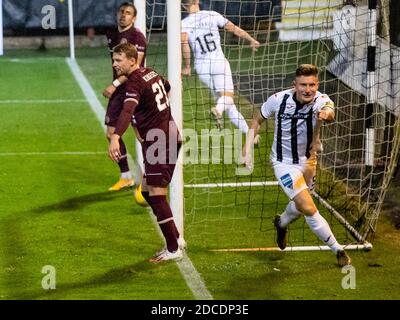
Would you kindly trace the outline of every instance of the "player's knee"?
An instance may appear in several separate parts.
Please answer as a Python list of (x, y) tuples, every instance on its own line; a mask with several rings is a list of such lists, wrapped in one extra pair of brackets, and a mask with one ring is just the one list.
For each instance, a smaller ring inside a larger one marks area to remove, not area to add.
[(302, 213), (303, 214), (309, 216), (314, 214), (317, 210), (317, 209), (308, 191), (309, 190), (304, 190), (293, 199), (295, 204), (296, 209)]
[(219, 112), (221, 113), (228, 110), (232, 107), (234, 107), (234, 101), (232, 97), (224, 95), (223, 95), (219, 97), (217, 101), (217, 105), (216, 107), (218, 111)]
[(293, 216), (298, 216), (302, 215), (302, 213), (297, 207), (295, 202), (294, 201), (290, 201), (287, 207), (286, 211), (290, 211), (288, 212)]
[(296, 204), (297, 209), (303, 214), (309, 216), (313, 215), (316, 211), (317, 213), (317, 209), (314, 203), (305, 202), (307, 203)]
[(229, 106), (233, 104), (234, 104), (234, 102), (233, 97), (227, 95), (223, 95), (218, 98), (217, 103), (222, 103), (228, 106), (229, 104)]

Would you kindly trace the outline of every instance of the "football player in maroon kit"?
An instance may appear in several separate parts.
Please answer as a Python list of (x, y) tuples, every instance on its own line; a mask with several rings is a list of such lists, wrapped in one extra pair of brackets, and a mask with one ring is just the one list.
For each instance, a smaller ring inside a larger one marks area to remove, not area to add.
[(125, 84), (125, 97), (122, 111), (117, 121), (114, 133), (110, 136), (109, 156), (113, 161), (118, 162), (122, 155), (120, 145), (120, 139), (131, 123), (133, 124), (137, 138), (142, 144), (145, 172), (142, 184), (142, 194), (152, 209), (166, 241), (166, 247), (153, 256), (149, 261), (156, 263), (167, 260), (178, 260), (182, 258), (185, 242), (179, 234), (174, 221), (171, 209), (166, 198), (168, 186), (171, 180), (182, 142), (180, 134), (171, 113), (168, 97), (170, 86), (169, 82), (161, 77), (157, 72), (149, 68), (140, 67), (137, 63), (137, 51), (134, 45), (128, 44), (120, 44), (114, 48), (113, 59), (113, 67), (118, 76), (124, 75), (129, 79)]
[[(137, 11), (135, 6), (132, 3), (126, 2), (121, 4), (118, 10), (117, 17), (118, 28), (107, 32), (108, 47), (112, 58), (113, 47), (121, 43), (131, 43), (137, 48), (138, 54), (138, 65), (143, 66), (144, 64), (147, 43), (144, 35), (139, 30), (134, 27), (134, 23), (136, 19)], [(105, 122), (107, 126), (107, 138), (109, 140), (115, 129), (117, 119), (122, 110), (124, 95), (124, 82), (127, 80), (125, 76), (118, 76), (113, 69), (113, 77), (114, 81), (103, 91), (103, 95), (109, 99), (106, 115)], [(118, 163), (121, 173), (119, 181), (109, 188), (109, 191), (117, 191), (123, 188), (133, 186), (134, 182), (128, 164), (126, 146), (121, 138), (120, 145), (122, 155)]]

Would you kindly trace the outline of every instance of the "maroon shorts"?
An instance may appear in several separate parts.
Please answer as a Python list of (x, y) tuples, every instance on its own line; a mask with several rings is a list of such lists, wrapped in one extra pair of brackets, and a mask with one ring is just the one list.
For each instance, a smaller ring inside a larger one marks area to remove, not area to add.
[(178, 142), (176, 147), (170, 148), (169, 147), (164, 151), (165, 153), (161, 158), (167, 160), (155, 163), (154, 161), (150, 161), (147, 157), (146, 153), (151, 144), (150, 145), (142, 144), (142, 149), (144, 161), (144, 165), (145, 171), (144, 177), (146, 180), (147, 185), (159, 187), (167, 187), (170, 182), (171, 182), (177, 159), (182, 143)]
[(125, 98), (125, 94), (124, 85), (120, 85), (116, 90), (112, 96), (109, 100), (106, 113), (105, 120), (105, 125), (113, 127), (116, 127), (118, 118), (123, 109), (123, 105)]

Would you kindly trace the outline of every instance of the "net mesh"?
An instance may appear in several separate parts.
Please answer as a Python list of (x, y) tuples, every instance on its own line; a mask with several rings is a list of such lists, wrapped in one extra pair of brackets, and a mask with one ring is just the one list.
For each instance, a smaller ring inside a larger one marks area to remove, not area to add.
[[(366, 72), (368, 28), (368, 7), (343, 6), (341, 1), (239, 1), (212, 0), (200, 2), (203, 10), (215, 10), (246, 31), (262, 44), (257, 52), (252, 52), (247, 43), (226, 31), (220, 30), (222, 48), (231, 66), (235, 88), (235, 104), (249, 124), (263, 103), (271, 94), (291, 87), (294, 71), (300, 63), (314, 63), (320, 68), (320, 91), (328, 94), (336, 105), (336, 122), (322, 127), (323, 152), (318, 157), (319, 165), (316, 192), (331, 205), (327, 207), (317, 201), (320, 212), (325, 216), (340, 243), (347, 244), (361, 241), (354, 237), (354, 229), (364, 239), (374, 233), (382, 202), (398, 156), (399, 137), (399, 86), (398, 75), (400, 55), (398, 47), (390, 46), (387, 36), (378, 33), (374, 90), (377, 94), (371, 111), (367, 106), (368, 86)], [(194, 244), (205, 248), (262, 247), (275, 246), (275, 234), (272, 222), (275, 215), (283, 212), (288, 200), (276, 184), (269, 158), (273, 135), (273, 122), (267, 121), (261, 129), (261, 144), (254, 149), (255, 165), (252, 175), (238, 174), (240, 145), (244, 139), (225, 115), (223, 131), (217, 130), (210, 111), (216, 101), (212, 92), (202, 84), (192, 68), (192, 76), (183, 78), (183, 123), (186, 142), (184, 151), (185, 209), (185, 236)], [(148, 0), (147, 5), (147, 30), (149, 42), (148, 64), (166, 75), (166, 16), (155, 12), (166, 14), (165, 1)], [(291, 246), (321, 245), (302, 218), (290, 225), (289, 240)], [(336, 217), (337, 212), (354, 228), (349, 232)], [(387, 23), (385, 14), (378, 16), (378, 30)], [(384, 13), (387, 5), (383, 2), (377, 13)], [(368, 136), (373, 142), (373, 148), (368, 147)], [(372, 165), (365, 160), (373, 155)]]

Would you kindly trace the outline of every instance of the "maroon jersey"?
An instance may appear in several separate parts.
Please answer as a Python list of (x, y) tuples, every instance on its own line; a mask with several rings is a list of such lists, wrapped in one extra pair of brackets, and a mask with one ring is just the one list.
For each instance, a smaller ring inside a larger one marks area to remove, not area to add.
[[(145, 139), (149, 130), (157, 128), (165, 132), (167, 138), (171, 133), (176, 134), (176, 132), (171, 132), (171, 124), (175, 129), (176, 126), (171, 114), (168, 97), (168, 93), (170, 89), (170, 85), (168, 81), (164, 79), (156, 72), (149, 68), (139, 68), (129, 75), (128, 80), (125, 84), (125, 94), (124, 107), (118, 120), (115, 132), (121, 136), (125, 131), (129, 125), (131, 119), (142, 138)], [(179, 135), (176, 136), (179, 140)]]
[[(106, 33), (108, 44), (109, 49), (112, 59), (113, 48), (118, 45), (122, 43), (130, 43), (136, 46), (137, 51), (146, 54), (147, 42), (145, 37), (141, 31), (133, 26), (131, 28), (123, 32), (119, 32), (118, 29), (113, 30)], [(141, 64), (142, 68), (144, 66), (145, 56), (144, 57)], [(113, 69), (113, 75), (115, 80), (116, 76), (115, 71)]]
[[(175, 166), (182, 143), (181, 137), (171, 114), (168, 96), (170, 90), (170, 86), (169, 82), (161, 77), (158, 73), (151, 69), (147, 68), (138, 68), (128, 76), (128, 80), (125, 84), (125, 97), (123, 109), (118, 118), (115, 133), (121, 136), (126, 130), (132, 120), (140, 136), (144, 141), (142, 144), (142, 149), (145, 171), (145, 177), (148, 185), (166, 187), (170, 182), (172, 178)], [(165, 143), (160, 145), (162, 137), (160, 131), (164, 133)], [(150, 134), (155, 132), (155, 137)], [(152, 147), (157, 143), (157, 148)]]

